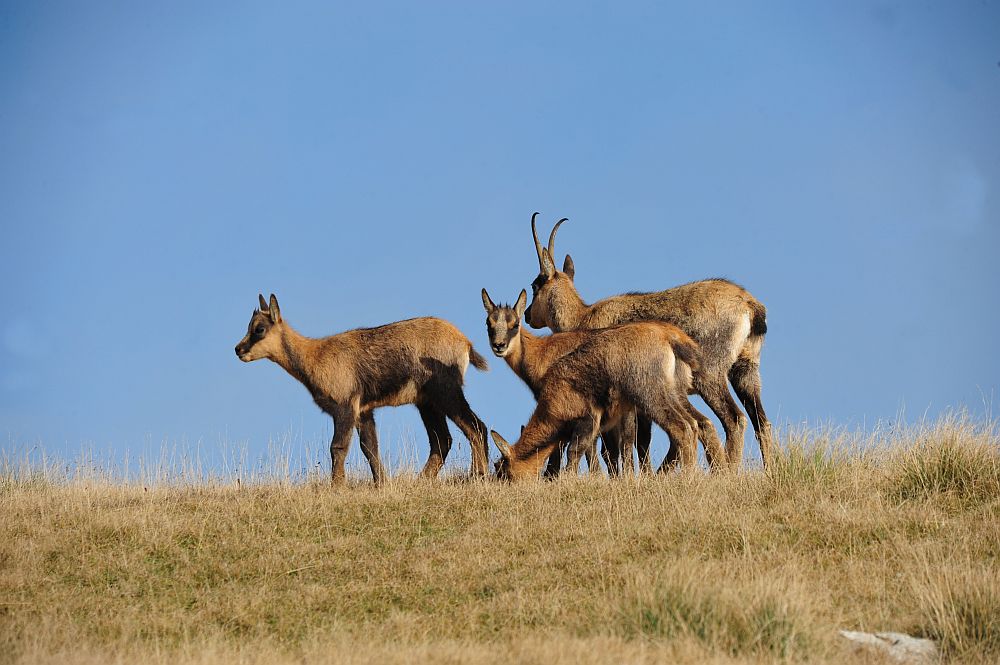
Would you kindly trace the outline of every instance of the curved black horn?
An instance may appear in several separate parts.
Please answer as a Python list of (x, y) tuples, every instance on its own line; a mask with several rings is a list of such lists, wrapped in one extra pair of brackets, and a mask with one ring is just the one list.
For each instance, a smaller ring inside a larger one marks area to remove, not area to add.
[(549, 275), (554, 269), (551, 259), (546, 253), (537, 236), (536, 219), (539, 213), (535, 212), (532, 216), (531, 223), (533, 238), (539, 263), (539, 267), (542, 272)]
[(557, 231), (563, 222), (568, 221), (568, 218), (562, 218), (556, 223), (551, 232), (548, 243), (548, 254), (551, 259), (554, 260), (554, 243)]

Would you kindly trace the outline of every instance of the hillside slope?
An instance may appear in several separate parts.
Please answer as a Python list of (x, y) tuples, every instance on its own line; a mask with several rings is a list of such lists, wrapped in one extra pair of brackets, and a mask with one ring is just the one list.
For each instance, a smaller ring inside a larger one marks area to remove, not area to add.
[(613, 481), (588, 477), (510, 487), (489, 482), (395, 480), (380, 490), (361, 483), (336, 491), (321, 482), (139, 486), (103, 481), (57, 480), (8, 463), (0, 482), (0, 661), (89, 663), (140, 660), (165, 663), (264, 662), (439, 662), (508, 663), (685, 662), (862, 661), (841, 644), (836, 629), (893, 630), (939, 639), (948, 658), (963, 662), (1000, 661), (1000, 454), (994, 428), (951, 420), (925, 429), (866, 439), (863, 453), (849, 441), (816, 432), (784, 436), (785, 452), (773, 472)]

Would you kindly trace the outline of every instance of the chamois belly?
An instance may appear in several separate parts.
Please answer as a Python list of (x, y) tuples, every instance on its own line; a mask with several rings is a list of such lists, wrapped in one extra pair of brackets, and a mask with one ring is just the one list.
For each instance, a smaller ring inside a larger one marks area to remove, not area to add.
[(409, 380), (404, 383), (400, 386), (394, 386), (390, 389), (373, 396), (370, 399), (366, 400), (364, 405), (366, 409), (372, 409), (387, 406), (400, 406), (414, 403), (417, 399), (419, 392), (419, 387), (415, 381)]
[(607, 407), (603, 412), (601, 418), (601, 430), (605, 431), (619, 425), (624, 417), (630, 414), (634, 408), (632, 404), (616, 395), (610, 402)]

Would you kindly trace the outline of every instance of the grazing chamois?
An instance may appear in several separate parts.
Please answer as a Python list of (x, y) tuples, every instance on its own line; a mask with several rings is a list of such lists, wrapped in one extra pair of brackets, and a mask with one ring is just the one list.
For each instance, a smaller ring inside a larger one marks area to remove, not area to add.
[(373, 409), (384, 406), (416, 405), (428, 434), (431, 453), (420, 475), (434, 478), (444, 463), (453, 442), (445, 418), (451, 419), (469, 440), (472, 451), (472, 474), (486, 475), (488, 458), (485, 426), (468, 405), (462, 389), (465, 371), (470, 363), (482, 372), (489, 368), (486, 359), (474, 350), (471, 343), (455, 326), (441, 319), (429, 317), (415, 318), (377, 327), (352, 330), (320, 339), (307, 338), (297, 332), (282, 318), (276, 297), (272, 293), (269, 303), (259, 294), (260, 307), (253, 312), (246, 335), (235, 347), (236, 354), (244, 363), (263, 358), (272, 360), (307, 387), (317, 405), (334, 419), (334, 432), (331, 444), (332, 480), (337, 485), (345, 480), (344, 464), (353, 430), (357, 429), (362, 451), (371, 468), (374, 483), (382, 483), (386, 474), (380, 459)]
[[(750, 416), (760, 447), (763, 462), (766, 468), (772, 461), (772, 431), (761, 401), (760, 356), (766, 330), (766, 308), (744, 288), (722, 278), (694, 282), (656, 293), (632, 293), (611, 297), (587, 306), (574, 286), (575, 266), (567, 254), (561, 272), (554, 267), (554, 243), (557, 231), (566, 218), (559, 220), (551, 231), (547, 249), (539, 242), (535, 224), (536, 212), (530, 220), (540, 273), (532, 283), (533, 298), (525, 313), (527, 323), (537, 329), (549, 326), (555, 332), (586, 328), (599, 328), (639, 321), (656, 320), (674, 324), (697, 342), (701, 350), (701, 371), (695, 376), (692, 388), (718, 417), (726, 433), (726, 452), (730, 466), (738, 470), (742, 460), (746, 418), (729, 393), (727, 377)], [(637, 447), (643, 468), (649, 470), (648, 453), (650, 434), (649, 421), (640, 417)], [(702, 429), (712, 426), (707, 418), (699, 423)]]
[[(683, 470), (693, 470), (696, 465), (697, 412), (687, 399), (693, 375), (699, 364), (699, 351), (696, 343), (676, 326), (660, 322), (644, 322), (593, 331), (593, 335), (576, 349), (556, 361), (543, 378), (536, 407), (515, 445), (511, 447), (497, 432), (490, 432), (502, 456), (495, 470), (499, 478), (516, 480), (536, 477), (543, 464), (560, 442), (569, 439), (571, 447), (593, 441), (601, 430), (616, 426), (638, 408), (665, 430), (678, 451)], [(667, 471), (672, 465), (666, 460), (660, 471)]]
[[(492, 352), (498, 357), (502, 358), (514, 372), (528, 387), (537, 401), (541, 389), (543, 377), (555, 361), (574, 350), (590, 337), (589, 331), (579, 331), (553, 334), (546, 337), (536, 337), (520, 325), (526, 305), (527, 292), (522, 290), (514, 306), (494, 304), (486, 290), (482, 288), (482, 301), (487, 314), (486, 324)], [(545, 474), (546, 478), (554, 476), (559, 472), (562, 452), (565, 447), (561, 442), (549, 459)], [(574, 472), (578, 471), (581, 450), (570, 449), (568, 468)], [(618, 472), (606, 441), (604, 458), (610, 474)], [(589, 469), (594, 470), (594, 445), (588, 445), (582, 452), (586, 458)]]

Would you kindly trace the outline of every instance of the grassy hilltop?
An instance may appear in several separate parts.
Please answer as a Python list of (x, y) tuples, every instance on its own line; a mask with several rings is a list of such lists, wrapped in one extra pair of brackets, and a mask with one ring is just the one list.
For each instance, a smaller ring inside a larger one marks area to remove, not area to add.
[(80, 663), (348, 662), (592, 663), (601, 662), (880, 662), (847, 650), (836, 629), (893, 630), (937, 639), (950, 661), (1000, 662), (1000, 447), (993, 426), (950, 420), (930, 427), (858, 438), (813, 432), (782, 436), (783, 455), (771, 472), (611, 481), (594, 476), (509, 487), (490, 482), (394, 480), (380, 490), (363, 483), (335, 491), (321, 481), (136, 485), (109, 481), (60, 479), (9, 462), (0, 477), (0, 661)]

